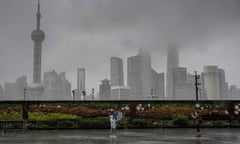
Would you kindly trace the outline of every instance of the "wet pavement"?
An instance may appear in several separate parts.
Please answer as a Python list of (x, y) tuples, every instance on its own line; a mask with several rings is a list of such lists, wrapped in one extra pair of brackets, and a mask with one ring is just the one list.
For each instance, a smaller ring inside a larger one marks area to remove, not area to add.
[(240, 129), (235, 128), (227, 129), (226, 128), (222, 129), (202, 129), (202, 137), (195, 137), (195, 129), (149, 129), (117, 130), (117, 138), (110, 138), (108, 130), (46, 130), (42, 130), (38, 131), (36, 130), (28, 131), (24, 133), (20, 131), (14, 132), (16, 131), (7, 131), (7, 133), (0, 135), (0, 144), (214, 144), (233, 144), (240, 143)]

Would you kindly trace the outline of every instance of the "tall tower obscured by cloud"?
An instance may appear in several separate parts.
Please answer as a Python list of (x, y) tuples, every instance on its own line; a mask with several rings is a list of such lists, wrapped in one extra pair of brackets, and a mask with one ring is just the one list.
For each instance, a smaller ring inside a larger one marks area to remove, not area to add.
[(175, 45), (173, 46), (172, 46), (168, 48), (167, 57), (167, 73), (166, 90), (167, 94), (166, 92), (166, 98), (170, 99), (174, 97), (173, 94), (174, 96), (174, 89), (172, 88), (174, 88), (173, 84), (174, 86), (173, 73), (173, 69), (179, 67), (179, 54), (178, 50)]
[(45, 37), (44, 31), (40, 30), (40, 20), (41, 16), (40, 11), (40, 4), (39, 0), (38, 1), (38, 7), (36, 16), (37, 20), (37, 22), (36, 29), (31, 33), (31, 37), (34, 42), (34, 55), (33, 72), (33, 82), (36, 83), (40, 83), (41, 81), (41, 55), (42, 43)]
[(41, 16), (40, 11), (40, 1), (38, 0), (38, 5), (36, 17), (37, 18), (36, 29), (31, 33), (31, 37), (34, 42), (34, 53), (33, 60), (34, 58), (33, 67), (33, 83), (30, 88), (31, 96), (32, 96), (30, 99), (36, 100), (40, 98), (38, 97), (43, 95), (44, 88), (41, 82), (41, 59), (42, 43), (45, 37), (44, 31), (40, 30), (40, 20)]
[(111, 86), (122, 86), (124, 85), (124, 81), (123, 66), (123, 60), (117, 57), (111, 57), (111, 63), (110, 67), (111, 71)]

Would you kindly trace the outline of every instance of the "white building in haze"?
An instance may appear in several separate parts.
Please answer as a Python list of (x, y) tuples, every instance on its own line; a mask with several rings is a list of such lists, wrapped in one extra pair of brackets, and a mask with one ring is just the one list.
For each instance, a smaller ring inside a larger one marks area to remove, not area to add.
[(77, 71), (77, 89), (75, 95), (75, 99), (79, 100), (83, 100), (84, 99), (83, 92), (84, 90), (86, 93), (85, 83), (86, 75), (85, 68), (79, 68)]

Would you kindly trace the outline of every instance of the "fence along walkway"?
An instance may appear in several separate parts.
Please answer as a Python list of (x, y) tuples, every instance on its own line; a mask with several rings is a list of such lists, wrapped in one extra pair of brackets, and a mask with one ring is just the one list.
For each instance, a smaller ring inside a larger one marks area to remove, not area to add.
[(27, 121), (25, 120), (0, 120), (0, 129), (3, 130), (1, 131), (5, 133), (7, 129), (8, 130), (14, 130), (21, 129), (25, 131), (26, 129), (27, 131)]

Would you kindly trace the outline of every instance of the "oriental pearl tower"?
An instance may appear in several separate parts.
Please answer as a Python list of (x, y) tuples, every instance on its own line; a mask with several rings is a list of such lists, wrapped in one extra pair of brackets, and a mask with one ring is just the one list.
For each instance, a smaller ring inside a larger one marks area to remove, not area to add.
[(42, 43), (45, 37), (44, 31), (40, 30), (40, 20), (41, 16), (40, 11), (40, 1), (38, 0), (38, 4), (36, 17), (37, 21), (36, 25), (36, 29), (32, 31), (31, 35), (31, 39), (32, 39), (34, 43), (33, 64), (33, 83), (30, 87), (31, 94), (31, 98), (29, 98), (33, 100), (37, 100), (43, 95), (44, 89), (44, 88), (41, 82), (41, 59)]

